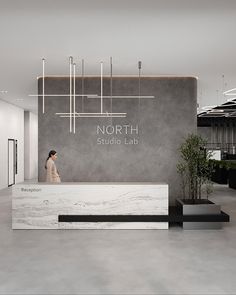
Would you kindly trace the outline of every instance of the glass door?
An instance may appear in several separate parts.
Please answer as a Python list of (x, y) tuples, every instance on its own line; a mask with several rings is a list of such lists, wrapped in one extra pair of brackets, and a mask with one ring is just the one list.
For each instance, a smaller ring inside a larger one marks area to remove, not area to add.
[(15, 162), (15, 140), (13, 139), (8, 139), (8, 186), (13, 186), (11, 185), (15, 184), (15, 167), (16, 169)]

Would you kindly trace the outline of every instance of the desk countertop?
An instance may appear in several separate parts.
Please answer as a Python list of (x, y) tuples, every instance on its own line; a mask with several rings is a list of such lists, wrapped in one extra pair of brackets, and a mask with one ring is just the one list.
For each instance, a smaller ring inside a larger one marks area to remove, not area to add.
[(54, 185), (52, 186), (59, 185), (167, 185), (167, 183), (161, 182), (67, 182), (55, 183), (37, 182), (23, 182), (15, 185), (16, 186), (31, 186), (40, 185), (38, 186), (45, 185)]

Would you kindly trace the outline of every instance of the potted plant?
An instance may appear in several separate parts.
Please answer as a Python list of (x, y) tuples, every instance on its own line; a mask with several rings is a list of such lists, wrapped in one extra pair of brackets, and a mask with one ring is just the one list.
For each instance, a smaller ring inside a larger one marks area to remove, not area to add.
[[(215, 204), (208, 199), (209, 195), (213, 190), (213, 186), (211, 181), (211, 177), (213, 170), (213, 164), (210, 160), (212, 153), (205, 148), (207, 142), (200, 135), (190, 134), (181, 145), (179, 150), (180, 152), (180, 159), (177, 165), (177, 170), (181, 177), (182, 197), (176, 200), (176, 204), (179, 211), (184, 215), (193, 215), (220, 214), (221, 210), (220, 206)], [(213, 228), (219, 228), (221, 224), (214, 222), (183, 222), (183, 228), (188, 229)], [(204, 194), (206, 198), (202, 198)]]

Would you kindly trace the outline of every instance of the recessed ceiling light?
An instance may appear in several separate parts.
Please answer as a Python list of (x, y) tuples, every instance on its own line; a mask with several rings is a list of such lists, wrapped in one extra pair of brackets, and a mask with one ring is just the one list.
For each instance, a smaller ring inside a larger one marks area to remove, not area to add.
[(25, 99), (21, 98), (18, 98), (15, 100), (19, 101), (23, 101)]
[(0, 90), (0, 93), (5, 94), (9, 92), (6, 90)]
[(221, 109), (213, 109), (211, 110), (210, 110), (206, 113), (221, 113), (225, 111)]

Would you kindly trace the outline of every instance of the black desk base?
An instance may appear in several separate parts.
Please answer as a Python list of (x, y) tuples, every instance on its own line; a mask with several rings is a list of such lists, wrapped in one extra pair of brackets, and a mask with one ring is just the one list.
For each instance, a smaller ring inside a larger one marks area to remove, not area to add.
[(221, 214), (203, 215), (182, 215), (177, 211), (175, 206), (169, 206), (169, 215), (58, 215), (58, 222), (70, 222), (68, 223), (75, 222), (167, 222), (172, 223), (193, 222), (230, 222), (230, 216), (221, 210)]

